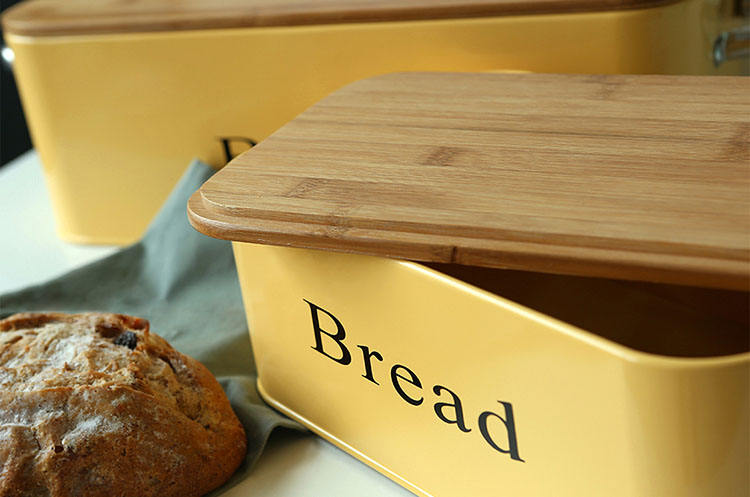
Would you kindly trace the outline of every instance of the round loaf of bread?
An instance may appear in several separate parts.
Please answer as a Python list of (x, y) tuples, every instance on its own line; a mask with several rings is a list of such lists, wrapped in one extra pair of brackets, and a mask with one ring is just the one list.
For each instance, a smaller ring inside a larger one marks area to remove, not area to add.
[(246, 448), (245, 433), (222, 389), (210, 372), (199, 362), (176, 351), (163, 339), (150, 331), (146, 320), (123, 315), (96, 313), (76, 314), (37, 313), (17, 314), (0, 321), (0, 496), (33, 497), (199, 496), (221, 485), (236, 469), (244, 457)]

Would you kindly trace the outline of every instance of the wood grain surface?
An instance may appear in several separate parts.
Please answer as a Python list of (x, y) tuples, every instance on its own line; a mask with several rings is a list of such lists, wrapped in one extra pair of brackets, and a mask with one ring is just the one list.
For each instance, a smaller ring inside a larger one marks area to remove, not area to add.
[(9, 9), (3, 16), (3, 29), (8, 33), (37, 36), (227, 28), (419, 20), (593, 11), (645, 8), (677, 2), (676, 0), (347, 0), (28, 0)]
[(376, 77), (355, 83), (330, 95), (217, 173), (189, 201), (190, 221), (202, 232), (224, 239), (345, 251), (415, 260), (747, 290), (750, 267), (750, 97), (747, 79), (735, 77), (407, 73)]

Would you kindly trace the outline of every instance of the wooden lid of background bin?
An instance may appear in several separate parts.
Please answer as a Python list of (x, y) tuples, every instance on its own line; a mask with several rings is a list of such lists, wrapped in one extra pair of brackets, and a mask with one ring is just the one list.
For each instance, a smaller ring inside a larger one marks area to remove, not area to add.
[(209, 235), (231, 240), (349, 252), (413, 260), (747, 290), (750, 272), (750, 94), (747, 80), (739, 77), (652, 76), (607, 76), (516, 74), (401, 73), (371, 78), (351, 84), (323, 99), (212, 177), (189, 201), (189, 217), (196, 228)]
[(605, 11), (653, 7), (677, 2), (679, 0), (306, 0), (98, 0), (29, 0), (10, 8), (3, 16), (3, 29), (9, 33), (34, 36), (163, 31), (249, 27), (280, 26), (421, 20), (598, 11)]

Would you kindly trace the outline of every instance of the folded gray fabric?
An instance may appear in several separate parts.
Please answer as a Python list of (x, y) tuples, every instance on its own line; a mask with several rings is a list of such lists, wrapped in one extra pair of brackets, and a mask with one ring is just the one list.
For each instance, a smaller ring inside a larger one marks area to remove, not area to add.
[(217, 376), (247, 433), (248, 451), (245, 461), (230, 481), (210, 495), (218, 496), (246, 476), (262, 451), (270, 433), (276, 426), (303, 430), (301, 426), (271, 409), (260, 399), (255, 386), (256, 375), (242, 302), (230, 243), (199, 234), (189, 225), (186, 215), (186, 204), (189, 197), (213, 173), (213, 169), (195, 160), (182, 178), (141, 241), (110, 256), (45, 283), (0, 296), (0, 318), (16, 312), (41, 311), (82, 312), (87, 311), (115, 312), (143, 317), (151, 321), (151, 329), (165, 338), (178, 350), (199, 360)]

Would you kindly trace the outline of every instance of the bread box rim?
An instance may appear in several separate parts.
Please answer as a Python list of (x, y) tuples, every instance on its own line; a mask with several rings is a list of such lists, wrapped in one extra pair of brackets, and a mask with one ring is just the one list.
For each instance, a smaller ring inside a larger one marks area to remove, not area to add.
[(336, 0), (323, 5), (307, 2), (260, 0), (228, 0), (218, 3), (211, 3), (204, 0), (191, 0), (176, 4), (167, 0), (123, 2), (115, 0), (98, 1), (84, 0), (28, 0), (7, 9), (2, 15), (2, 24), (4, 33), (29, 36), (58, 36), (237, 28), (247, 28), (385, 22), (436, 20), (524, 15), (573, 13), (630, 10), (664, 6), (686, 0), (537, 0), (530, 2), (518, 0), (447, 0), (436, 2), (432, 0), (389, 0), (376, 3), (366, 1)]

